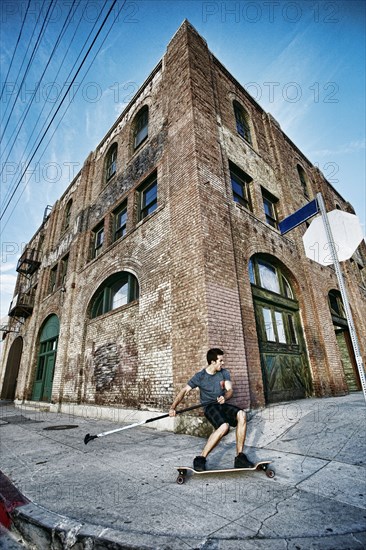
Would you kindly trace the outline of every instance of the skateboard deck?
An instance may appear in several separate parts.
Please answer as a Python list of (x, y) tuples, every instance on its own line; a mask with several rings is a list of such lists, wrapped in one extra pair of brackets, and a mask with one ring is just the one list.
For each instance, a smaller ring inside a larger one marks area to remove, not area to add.
[(273, 461), (263, 461), (256, 463), (252, 468), (238, 468), (216, 469), (200, 471), (195, 470), (191, 467), (181, 466), (174, 467), (178, 470), (178, 476), (176, 480), (177, 484), (184, 484), (188, 472), (191, 472), (192, 474), (203, 475), (215, 474), (236, 472), (251, 471), (255, 471), (260, 470), (264, 471), (268, 478), (273, 478), (275, 475), (275, 471), (267, 466)]

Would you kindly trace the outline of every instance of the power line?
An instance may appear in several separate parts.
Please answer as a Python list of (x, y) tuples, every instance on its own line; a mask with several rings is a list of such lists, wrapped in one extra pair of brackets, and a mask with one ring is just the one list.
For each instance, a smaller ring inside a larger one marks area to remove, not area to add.
[[(32, 43), (41, 14), (43, 9), (43, 5), (44, 5), (46, 0), (43, 0), (43, 3), (32, 32), (32, 35), (29, 41), (28, 40), (28, 45), (22, 61), (22, 63), (18, 72), (14, 87), (15, 86), (16, 86), (20, 77), (21, 71), (22, 73), (23, 66), (26, 61), (27, 55)], [(9, 105), (8, 105), (5, 110), (4, 114), (1, 120), (1, 124), (2, 123)]]
[[(101, 25), (97, 33), (87, 51), (80, 65), (65, 93), (56, 111), (43, 134), (41, 139), (35, 149), (27, 165), (23, 171), (2, 213), (1, 212), (0, 220), (2, 219), (5, 213), (9, 206), (11, 201), (21, 182), (30, 164), (41, 145), (52, 123), (66, 98), (68, 93), (76, 79), (89, 54), (111, 13), (117, 0), (113, 0), (112, 4)], [(124, 0), (123, 4), (121, 9), (122, 9), (126, 1)]]
[[(108, 0), (105, 0), (104, 4), (93, 26), (84, 42), (76, 59), (65, 80), (64, 85), (68, 80), (72, 74), (77, 62), (81, 56), (82, 52), (94, 30), (100, 17), (103, 12)], [(60, 71), (65, 59), (68, 52), (75, 37), (78, 28), (79, 28), (82, 18), (80, 18), (78, 24), (71, 41), (66, 51), (62, 61), (55, 77), (56, 80)], [(47, 116), (34, 141), (36, 143), (37, 139), (41, 136), (43, 130), (46, 126), (50, 116), (56, 107), (56, 102), (50, 110)], [(46, 104), (44, 103), (43, 107), (34, 125), (34, 128), (30, 136), (24, 149), (25, 152), (28, 146), (31, 141)], [(14, 186), (10, 185), (3, 200), (1, 207), (2, 207), (7, 199), (8, 195), (11, 193)], [(86, 5), (83, 12), (84, 14), (87, 6)], [(19, 163), (20, 164), (22, 159), (21, 159)], [(14, 180), (16, 179), (14, 176)]]
[[(11, 153), (15, 142), (18, 136), (27, 116), (35, 98), (44, 76), (57, 49), (61, 41), (61, 39), (67, 27), (70, 22), (70, 17), (76, 0), (73, 0), (71, 7), (67, 16), (64, 22), (61, 30), (51, 53), (44, 69), (38, 81), (31, 100), (28, 104), (25, 114), (22, 115), (22, 119), (18, 122), (19, 127), (10, 150), (1, 170), (0, 175), (1, 176)], [(10, 143), (13, 136), (17, 129), (17, 127), (15, 127), (7, 145), (5, 146), (4, 151)]]
[[(50, 3), (44, 20), (39, 34), (30, 59), (27, 66), (20, 85), (10, 113), (6, 122), (5, 127), (3, 130), (3, 136), (4, 136), (12, 114), (14, 110), (17, 101), (21, 92), (22, 87), (36, 53), (38, 49), (39, 45), (44, 33), (45, 27), (48, 23), (47, 18), (54, 0), (50, 0)], [(2, 138), (1, 136), (0, 141), (1, 143)], [(54, 8), (56, 6), (53, 6), (53, 10)]]
[[(103, 45), (111, 30), (115, 22), (114, 21), (108, 31), (91, 62), (78, 87), (79, 89), (94, 61)], [(46, 150), (64, 117), (70, 105), (70, 103), (66, 109), (56, 127), (53, 133), (50, 137), (42, 153), (39, 158), (39, 160), (42, 158)], [(0, 235), (7, 225), (27, 186), (27, 182), (26, 182), (22, 191), (9, 216), (7, 220), (3, 226)], [(125, 4), (127, 0), (124, 0), (123, 3), (116, 16), (116, 20), (117, 19)], [(28, 164), (26, 169), (28, 168), (29, 164)], [(24, 174), (20, 177), (22, 178)]]
[(3, 94), (4, 89), (12, 66), (17, 49), (21, 38), (25, 22), (28, 12), (30, 6), (31, 0), (28, 0), (28, 4), (26, 10), (21, 26), (20, 30), (12, 57), (4, 82), (1, 92), (0, 97), (0, 101), (1, 101)]

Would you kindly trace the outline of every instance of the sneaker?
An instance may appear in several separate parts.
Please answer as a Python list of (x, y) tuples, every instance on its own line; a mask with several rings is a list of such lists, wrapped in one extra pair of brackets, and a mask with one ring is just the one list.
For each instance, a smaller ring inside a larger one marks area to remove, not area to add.
[(194, 470), (199, 471), (205, 471), (206, 469), (206, 458), (202, 456), (197, 456), (194, 458), (193, 465)]
[(235, 458), (234, 467), (237, 468), (252, 468), (254, 465), (246, 456), (244, 453), (239, 453)]

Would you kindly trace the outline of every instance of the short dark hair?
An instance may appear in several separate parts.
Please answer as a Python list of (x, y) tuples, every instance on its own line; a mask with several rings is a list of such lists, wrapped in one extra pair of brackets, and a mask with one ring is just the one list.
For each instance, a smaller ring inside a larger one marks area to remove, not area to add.
[(211, 363), (216, 361), (219, 355), (224, 355), (224, 351), (218, 348), (212, 348), (208, 350), (207, 355), (207, 362), (210, 366)]

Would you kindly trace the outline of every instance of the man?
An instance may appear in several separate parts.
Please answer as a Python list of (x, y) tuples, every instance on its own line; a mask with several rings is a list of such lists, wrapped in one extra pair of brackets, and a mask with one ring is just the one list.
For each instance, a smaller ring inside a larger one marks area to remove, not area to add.
[(230, 426), (236, 427), (236, 446), (237, 454), (234, 464), (234, 468), (248, 467), (252, 467), (253, 463), (249, 461), (243, 451), (246, 434), (246, 415), (244, 411), (237, 407), (226, 403), (233, 395), (233, 390), (229, 371), (223, 368), (224, 364), (223, 356), (224, 352), (218, 348), (212, 348), (207, 353), (207, 367), (194, 375), (178, 394), (173, 402), (169, 412), (170, 416), (174, 417), (176, 413), (175, 409), (179, 404), (188, 394), (192, 389), (199, 388), (201, 403), (211, 403), (217, 401), (217, 403), (207, 405), (204, 409), (204, 413), (209, 422), (214, 426), (215, 430), (209, 438), (200, 456), (195, 457), (193, 464), (194, 469), (198, 471), (204, 471), (206, 468), (206, 459), (208, 455), (225, 435), (229, 432)]

